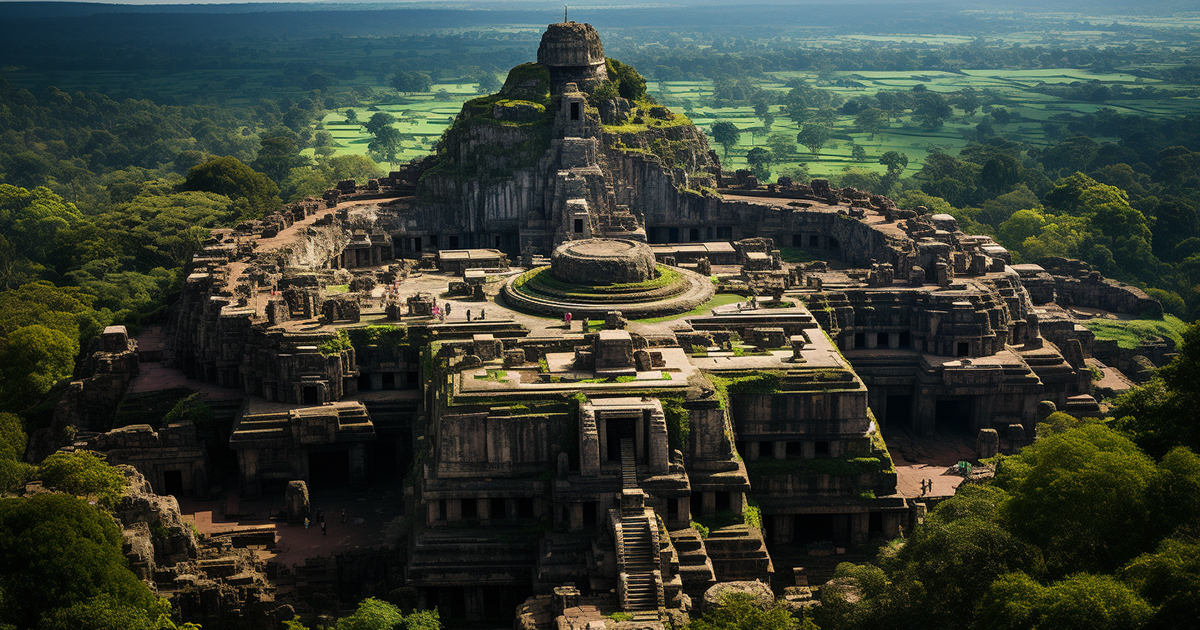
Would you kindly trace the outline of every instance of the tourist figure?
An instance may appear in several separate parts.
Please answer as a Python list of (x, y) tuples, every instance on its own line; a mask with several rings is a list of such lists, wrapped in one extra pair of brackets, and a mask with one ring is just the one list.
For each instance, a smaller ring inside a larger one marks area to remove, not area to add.
[(451, 316), (451, 309), (452, 311), (451, 304), (447, 302), (444, 309), (445, 315), (447, 319)]
[(306, 516), (304, 519), (304, 526), (306, 530), (309, 529), (310, 521), (310, 519)]
[(483, 320), (486, 319), (485, 309), (481, 308), (480, 311), (479, 320)]
[(323, 519), (320, 524), (322, 536), (327, 534), (327, 525), (326, 523)]
[(466, 317), (466, 321), (470, 322), (471, 320), (471, 312), (468, 308), (465, 313)]
[(570, 329), (572, 318), (572, 314), (569, 312), (564, 312), (564, 320), (566, 329)]

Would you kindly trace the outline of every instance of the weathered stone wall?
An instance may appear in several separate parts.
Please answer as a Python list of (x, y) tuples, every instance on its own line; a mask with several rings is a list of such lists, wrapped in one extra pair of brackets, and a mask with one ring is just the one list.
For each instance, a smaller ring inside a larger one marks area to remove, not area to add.
[(1058, 304), (1065, 306), (1080, 306), (1161, 319), (1163, 312), (1161, 304), (1137, 287), (1104, 277), (1085, 262), (1057, 257), (1046, 257), (1037, 262), (1054, 277)]

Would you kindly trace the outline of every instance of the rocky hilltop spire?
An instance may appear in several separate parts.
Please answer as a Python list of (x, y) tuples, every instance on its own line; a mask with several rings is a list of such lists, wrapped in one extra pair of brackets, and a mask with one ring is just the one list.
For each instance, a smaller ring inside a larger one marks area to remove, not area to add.
[(589, 92), (598, 84), (608, 79), (603, 48), (598, 32), (590, 24), (571, 22), (549, 24), (541, 40), (537, 55), (537, 62), (549, 69), (551, 80), (551, 91), (553, 95), (561, 94), (567, 83), (576, 83), (579, 88)]

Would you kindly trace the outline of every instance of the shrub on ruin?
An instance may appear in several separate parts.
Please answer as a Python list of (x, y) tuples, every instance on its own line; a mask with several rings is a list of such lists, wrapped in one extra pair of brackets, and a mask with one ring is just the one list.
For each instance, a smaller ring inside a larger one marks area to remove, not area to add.
[(36, 475), (46, 487), (80, 497), (93, 497), (101, 507), (110, 508), (116, 505), (123, 494), (126, 486), (126, 481), (121, 472), (106, 462), (102, 454), (84, 450), (70, 452), (57, 452), (45, 459), (37, 469)]

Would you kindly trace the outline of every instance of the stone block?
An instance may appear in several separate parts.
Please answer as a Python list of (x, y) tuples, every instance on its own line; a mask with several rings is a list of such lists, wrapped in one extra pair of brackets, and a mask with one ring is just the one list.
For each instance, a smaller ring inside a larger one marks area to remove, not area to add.
[(494, 338), (492, 334), (475, 334), (472, 339), (474, 354), (484, 361), (494, 360), (502, 357), (504, 353), (502, 342)]
[(987, 428), (979, 430), (976, 441), (976, 449), (978, 458), (983, 459), (993, 457), (998, 453), (999, 447), (999, 437), (998, 433), (995, 429)]
[(289, 481), (285, 491), (285, 510), (289, 521), (301, 521), (309, 515), (310, 511), (310, 500), (306, 482), (301, 480)]
[(633, 344), (632, 338), (628, 332), (623, 330), (603, 330), (598, 334), (594, 348), (596, 369), (611, 369), (630, 368), (634, 367)]
[(526, 357), (524, 349), (517, 348), (519, 349), (507, 350), (504, 351), (504, 365), (507, 367), (512, 367), (521, 365), (526, 362)]

